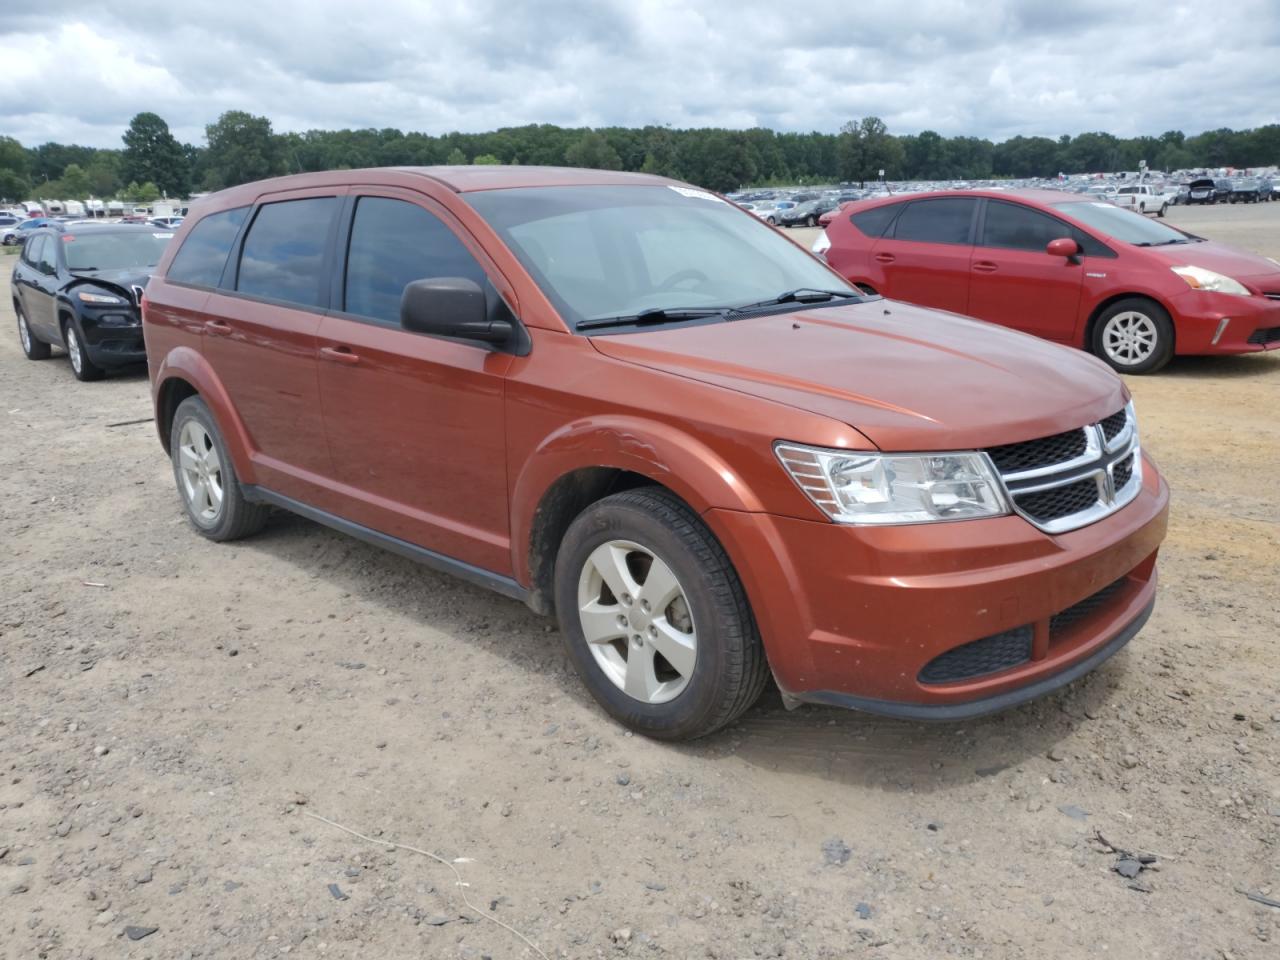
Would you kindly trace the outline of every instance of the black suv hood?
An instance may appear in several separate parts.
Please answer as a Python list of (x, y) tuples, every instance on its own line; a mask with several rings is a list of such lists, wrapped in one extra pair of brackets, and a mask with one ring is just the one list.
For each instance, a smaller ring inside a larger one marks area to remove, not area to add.
[(138, 303), (133, 291), (134, 286), (145, 288), (150, 276), (151, 267), (118, 270), (76, 271), (65, 289), (70, 290), (83, 285), (105, 288), (125, 298), (131, 303)]

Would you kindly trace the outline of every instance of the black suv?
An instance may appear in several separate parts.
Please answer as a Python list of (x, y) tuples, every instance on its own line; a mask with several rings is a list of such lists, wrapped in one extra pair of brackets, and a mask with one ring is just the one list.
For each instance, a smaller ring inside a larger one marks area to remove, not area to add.
[(48, 359), (53, 344), (66, 349), (75, 376), (82, 381), (98, 380), (108, 369), (146, 360), (139, 312), (142, 291), (173, 233), (153, 226), (53, 222), (30, 232), (12, 276), (11, 291), (22, 347), (29, 360)]

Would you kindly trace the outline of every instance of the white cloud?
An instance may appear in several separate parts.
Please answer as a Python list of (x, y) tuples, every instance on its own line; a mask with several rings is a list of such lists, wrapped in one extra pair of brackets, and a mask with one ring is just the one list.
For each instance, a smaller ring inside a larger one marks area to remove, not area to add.
[(114, 147), (132, 115), (146, 109), (164, 116), (181, 140), (203, 143), (203, 126), (228, 109), (270, 116), (276, 129), (391, 127), (437, 134), (523, 124), (720, 126), (833, 131), (849, 118), (876, 113), (898, 134), (925, 130), (992, 137), (1106, 130), (1123, 135), (1255, 126), (1280, 119), (1280, 7), (1272, 0), (1239, 0), (1229, 16), (1206, 15), (1203, 5), (1140, 0), (1065, 4), (1035, 0), (912, 0), (892, 5), (851, 5), (845, 0), (811, 0), (807, 3), (651, 0), (448, 0), (385, 0), (362, 8), (345, 0), (238, 0), (173, 2), (115, 0), (110, 4), (49, 1), (36, 10), (7, 16), (0, 27), (12, 66), (0, 112), (0, 131), (30, 145), (50, 140)]

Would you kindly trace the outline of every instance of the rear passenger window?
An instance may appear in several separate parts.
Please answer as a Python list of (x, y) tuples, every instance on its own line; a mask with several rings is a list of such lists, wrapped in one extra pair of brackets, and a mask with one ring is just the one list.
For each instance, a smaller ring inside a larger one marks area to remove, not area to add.
[(1074, 232), (1070, 226), (1037, 211), (1016, 204), (992, 200), (988, 202), (981, 246), (1043, 252), (1050, 241), (1061, 238), (1074, 237)]
[(884, 235), (885, 231), (902, 208), (901, 204), (895, 203), (876, 207), (851, 215), (850, 220), (859, 231), (869, 237), (878, 238)]
[(251, 225), (243, 245), (236, 289), (248, 295), (310, 307), (320, 306), (322, 302), (322, 272), (330, 227), (339, 203), (337, 197), (318, 197), (272, 203), (261, 207)]
[(242, 207), (208, 215), (196, 224), (189, 234), (169, 267), (166, 279), (173, 282), (202, 286), (217, 287), (233, 243), (249, 208)]
[(484, 270), (469, 251), (444, 223), (425, 209), (407, 201), (377, 197), (360, 197), (357, 203), (348, 248), (345, 287), (345, 312), (393, 324), (399, 323), (401, 297), (405, 287), (415, 280), (448, 277), (460, 277), (473, 280), (483, 287), (486, 280)]
[(58, 250), (61, 237), (54, 235), (45, 237), (45, 242), (40, 252), (39, 257), (38, 269), (48, 275), (54, 275), (57, 271)]
[(953, 244), (968, 244), (972, 215), (976, 207), (976, 200), (968, 198), (939, 198), (910, 202), (895, 224), (893, 235), (894, 239), (911, 241)]

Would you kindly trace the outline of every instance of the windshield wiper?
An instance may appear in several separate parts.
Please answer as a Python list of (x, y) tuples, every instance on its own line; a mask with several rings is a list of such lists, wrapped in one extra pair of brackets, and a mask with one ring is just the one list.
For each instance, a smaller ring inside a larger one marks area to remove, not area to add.
[(1143, 247), (1147, 247), (1182, 244), (1192, 242), (1190, 238), (1177, 238), (1159, 242), (1138, 242), (1133, 245)]
[(784, 292), (773, 298), (749, 304), (742, 305), (733, 309), (733, 314), (758, 308), (791, 303), (817, 303), (826, 302), (838, 298), (846, 298), (859, 299), (858, 293), (812, 288), (797, 288)]
[(721, 316), (728, 312), (730, 308), (721, 307), (717, 308), (651, 308), (632, 314), (588, 319), (580, 321), (575, 326), (575, 330), (595, 329), (620, 326), (641, 325), (654, 325), (666, 322), (717, 316)]
[(101, 269), (95, 266), (90, 267), (69, 267), (68, 270), (73, 273), (80, 272), (95, 272)]

